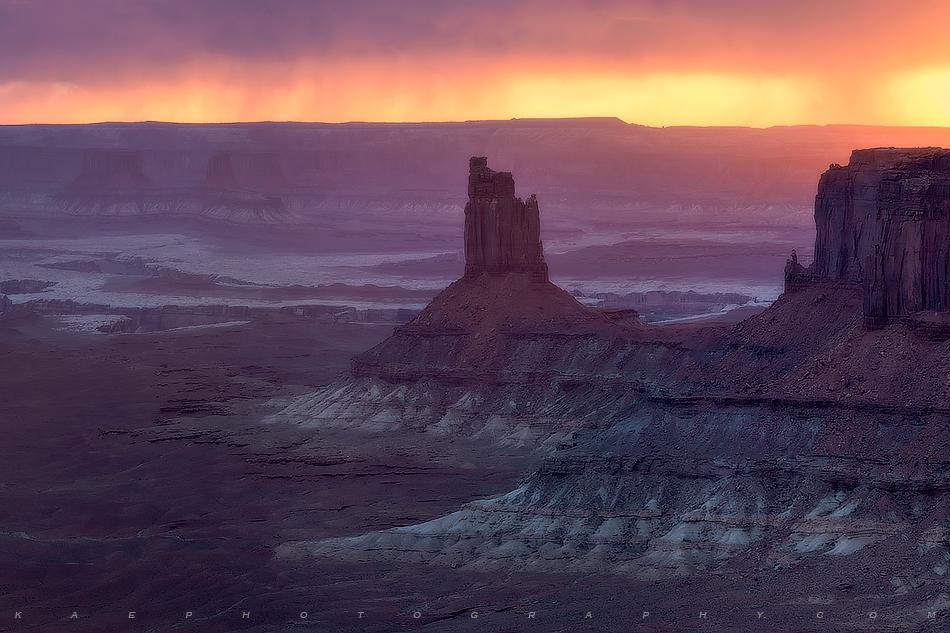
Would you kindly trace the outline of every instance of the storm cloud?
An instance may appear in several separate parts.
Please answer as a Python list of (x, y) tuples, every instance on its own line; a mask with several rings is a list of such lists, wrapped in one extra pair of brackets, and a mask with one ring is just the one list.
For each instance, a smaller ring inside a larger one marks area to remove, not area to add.
[[(813, 101), (803, 86), (813, 86), (816, 94), (831, 89), (828, 99), (844, 117), (847, 103), (862, 101), (873, 87), (898, 73), (932, 73), (919, 81), (939, 84), (942, 69), (950, 69), (950, 57), (942, 31), (950, 10), (943, 1), (923, 0), (906, 9), (891, 2), (817, 1), (766, 3), (750, 0), (484, 0), (476, 3), (439, 0), (259, 1), (247, 0), (0, 0), (0, 96), (50, 104), (68, 93), (92, 100), (91, 91), (107, 91), (109, 98), (160, 83), (164, 90), (189, 83), (191, 89), (217, 81), (243, 91), (262, 81), (269, 86), (290, 85), (297, 101), (305, 97), (304, 77), (312, 81), (314, 94), (325, 94), (352, 75), (354, 81), (379, 81), (379, 77), (413, 81), (430, 97), (459, 104), (487, 87), (470, 83), (481, 65), (503, 85), (525, 78), (548, 86), (577, 77), (631, 77), (627, 91), (643, 88), (658, 77), (710, 78), (727, 77), (748, 87), (760, 80)], [(343, 99), (363, 100), (363, 88), (353, 87)], [(313, 98), (316, 118), (328, 100)], [(11, 122), (11, 110), (0, 105), (0, 118)], [(759, 92), (775, 93), (768, 85)]]

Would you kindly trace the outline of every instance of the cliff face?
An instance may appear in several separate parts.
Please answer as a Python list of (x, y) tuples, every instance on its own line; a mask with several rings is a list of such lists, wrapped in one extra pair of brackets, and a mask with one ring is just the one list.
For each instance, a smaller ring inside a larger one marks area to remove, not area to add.
[(66, 189), (67, 192), (81, 192), (85, 193), (96, 192), (137, 191), (158, 189), (158, 185), (144, 174), (142, 152), (137, 150), (99, 150), (86, 152), (84, 156), (82, 172)]
[[(945, 527), (950, 519), (950, 380), (950, 341), (921, 335), (904, 320), (876, 329), (865, 328), (863, 288), (862, 250), (903, 248), (907, 258), (938, 241), (941, 175), (912, 161), (897, 164), (889, 158), (876, 176), (860, 173), (873, 163), (833, 169), (822, 180), (819, 201), (821, 259), (809, 271), (793, 258), (788, 272), (810, 281), (782, 297), (766, 311), (734, 326), (610, 327), (552, 297), (538, 308), (528, 294), (530, 273), (507, 273), (508, 287), (488, 272), (455, 283), (410, 325), (354, 362), (354, 378), (297, 400), (273, 419), (317, 427), (344, 427), (372, 433), (417, 433), (420, 437), (465, 436), (544, 461), (516, 489), (500, 497), (472, 502), (457, 511), (424, 523), (344, 538), (282, 544), (277, 554), (287, 557), (330, 557), (356, 561), (421, 561), (482, 570), (585, 570), (619, 572), (647, 579), (708, 572), (740, 579), (763, 572), (803, 573), (815, 593), (844, 586), (872, 605), (887, 603), (895, 623), (914, 631), (921, 608), (945, 582), (950, 563)], [(904, 282), (900, 266), (884, 270), (887, 283)], [(886, 213), (868, 213), (868, 197)], [(867, 238), (872, 222), (881, 240)], [(917, 251), (916, 236), (930, 236)], [(816, 266), (825, 279), (815, 284)], [(911, 214), (912, 199), (922, 208)]]
[(298, 189), (284, 174), (282, 169), (279, 155), (274, 152), (259, 152), (251, 154), (247, 157), (247, 169), (244, 181), (250, 189), (260, 192), (267, 197), (280, 197), (282, 193), (289, 193)]
[(498, 275), (514, 272), (529, 274), (534, 281), (548, 281), (547, 266), (543, 259), (540, 229), (539, 207), (536, 196), (532, 195), (527, 202), (515, 196), (515, 184), (511, 172), (495, 172), (487, 167), (487, 157), (471, 157), (468, 190), (469, 200), (465, 208), (465, 253), (466, 259), (465, 276), (471, 278), (483, 273)]
[(204, 189), (220, 191), (224, 191), (249, 192), (236, 178), (233, 171), (231, 154), (225, 153), (221, 153), (210, 157), (208, 161), (207, 172), (206, 178), (196, 185), (200, 189)]
[(950, 311), (950, 150), (936, 148), (908, 149), (887, 148), (854, 151), (846, 167), (834, 165), (820, 178), (815, 206), (817, 233), (814, 262), (809, 273), (819, 279), (860, 283), (864, 286), (864, 314), (868, 326), (881, 327), (893, 320), (911, 317), (919, 311)]

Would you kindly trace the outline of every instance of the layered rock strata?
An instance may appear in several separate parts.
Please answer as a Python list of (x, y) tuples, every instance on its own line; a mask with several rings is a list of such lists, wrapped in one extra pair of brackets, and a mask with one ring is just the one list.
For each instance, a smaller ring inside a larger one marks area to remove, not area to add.
[[(903, 320), (879, 329), (865, 329), (863, 288), (847, 279), (829, 278), (785, 294), (766, 311), (734, 326), (719, 325), (624, 328), (552, 297), (540, 309), (524, 298), (530, 275), (509, 273), (511, 303), (498, 302), (500, 286), (485, 272), (476, 283), (461, 279), (393, 338), (355, 360), (353, 378), (295, 401), (274, 419), (321, 427), (345, 427), (369, 433), (418, 433), (420, 437), (454, 435), (484, 439), (490, 450), (518, 449), (543, 461), (516, 489), (497, 498), (473, 501), (456, 512), (424, 523), (344, 538), (282, 544), (277, 554), (287, 557), (331, 557), (354, 561), (419, 561), (478, 569), (611, 571), (651, 579), (683, 574), (773, 572), (801, 565), (826, 566), (860, 586), (864, 572), (840, 561), (871, 560), (910, 608), (931, 598), (950, 572), (950, 550), (942, 528), (950, 521), (950, 341), (921, 334)], [(809, 272), (794, 257), (788, 269), (805, 277)], [(548, 319), (527, 318), (547, 310)]]
[(534, 281), (548, 281), (547, 266), (543, 259), (543, 251), (540, 236), (540, 218), (537, 198), (533, 194), (525, 201), (515, 195), (515, 184), (511, 172), (495, 172), (488, 167), (486, 157), (471, 157), (468, 190), (469, 200), (465, 208), (465, 274), (469, 279), (485, 272), (496, 275), (514, 272), (529, 274)]
[(137, 150), (98, 150), (86, 152), (83, 158), (83, 168), (79, 176), (66, 188), (67, 192), (77, 193), (82, 192), (87, 193), (152, 190), (158, 188), (157, 184), (144, 174), (142, 152)]
[[(923, 340), (901, 323), (882, 330), (864, 329), (860, 288), (815, 286), (782, 298), (774, 308), (733, 328), (660, 328), (613, 339), (533, 339), (478, 378), (471, 375), (449, 387), (437, 377), (355, 379), (294, 403), (281, 418), (321, 427), (346, 427), (374, 434), (416, 433), (420, 438), (459, 435), (486, 440), (498, 450), (519, 450), (549, 457), (516, 490), (497, 498), (472, 502), (455, 513), (418, 525), (320, 542), (286, 543), (277, 552), (286, 557), (326, 556), (354, 561), (421, 561), (475, 569), (572, 570), (613, 571), (646, 579), (732, 568), (771, 571), (859, 554), (889, 560), (893, 551), (918, 550), (922, 553), (895, 565), (902, 583), (930, 587), (941, 584), (950, 569), (950, 548), (939, 539), (950, 516), (950, 471), (950, 385), (939, 377), (950, 370), (948, 342)], [(531, 356), (533, 344), (546, 349), (546, 357)]]
[(790, 264), (786, 271), (786, 290), (794, 290), (813, 279), (860, 283), (864, 289), (864, 313), (867, 326), (881, 327), (896, 319), (907, 319), (922, 311), (950, 311), (950, 150), (935, 148), (908, 149), (879, 148), (854, 151), (847, 166), (834, 165), (820, 177), (815, 205), (815, 216), (817, 232), (814, 263), (807, 269)]
[(235, 177), (232, 165), (232, 159), (230, 154), (226, 153), (221, 153), (210, 157), (208, 161), (206, 178), (197, 184), (197, 188), (218, 191), (249, 192)]
[(274, 224), (286, 222), (290, 217), (283, 202), (277, 198), (266, 198), (258, 193), (247, 190), (234, 176), (230, 155), (225, 153), (212, 156), (209, 160), (206, 178), (194, 187), (161, 188), (143, 172), (142, 152), (131, 150), (97, 150), (85, 152), (82, 173), (60, 193), (59, 202), (68, 217), (74, 218), (89, 217), (102, 219), (185, 218), (239, 225), (253, 224)]

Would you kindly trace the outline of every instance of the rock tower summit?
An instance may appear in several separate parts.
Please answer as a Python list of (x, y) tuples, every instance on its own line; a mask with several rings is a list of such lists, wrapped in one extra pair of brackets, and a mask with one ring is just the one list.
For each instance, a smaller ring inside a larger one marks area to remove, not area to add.
[(526, 202), (515, 196), (514, 178), (510, 172), (495, 172), (487, 166), (487, 157), (471, 157), (468, 189), (469, 201), (466, 205), (464, 234), (466, 263), (464, 277), (470, 279), (484, 273), (502, 275), (514, 272), (530, 274), (533, 280), (544, 282), (548, 281), (548, 270), (544, 260), (540, 235), (540, 220), (537, 200), (533, 193)]

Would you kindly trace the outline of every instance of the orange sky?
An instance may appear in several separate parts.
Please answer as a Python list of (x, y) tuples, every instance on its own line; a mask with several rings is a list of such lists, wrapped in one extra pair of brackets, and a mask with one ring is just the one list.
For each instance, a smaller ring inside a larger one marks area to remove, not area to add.
[(480, 3), (425, 0), (350, 0), (346, 3), (311, 0), (138, 0), (0, 0), (0, 123), (80, 123), (110, 120), (162, 120), (188, 122), (272, 120), (325, 121), (434, 121), (525, 117), (612, 116), (644, 125), (768, 125), (841, 123), (950, 126), (950, 47), (945, 44), (950, 2), (930, 0), (907, 3), (850, 0), (781, 2), (774, 6), (751, 0), (484, 0)]

